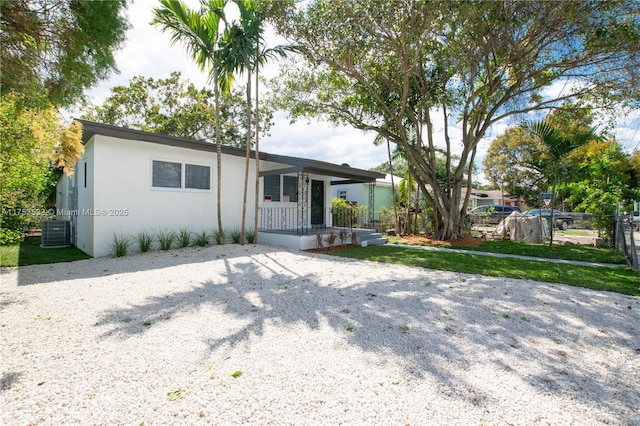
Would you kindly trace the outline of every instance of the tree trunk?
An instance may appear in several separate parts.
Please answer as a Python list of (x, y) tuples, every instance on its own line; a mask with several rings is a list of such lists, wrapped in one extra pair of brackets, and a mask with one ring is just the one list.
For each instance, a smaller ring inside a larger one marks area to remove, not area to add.
[(222, 144), (221, 142), (220, 109), (220, 92), (218, 84), (218, 73), (215, 67), (213, 67), (214, 71), (214, 90), (215, 104), (216, 118), (215, 122), (216, 128), (216, 142), (217, 164), (217, 220), (219, 244), (224, 244), (224, 234), (222, 226), (221, 213), (221, 183), (222, 177), (221, 166), (222, 162), (221, 160), (222, 152), (221, 148)]
[(251, 113), (251, 73), (247, 71), (248, 78), (247, 79), (246, 97), (247, 107), (247, 124), (246, 147), (245, 172), (244, 181), (243, 202), (241, 220), (240, 240), (240, 244), (244, 246), (246, 231), (246, 219), (247, 201), (248, 185), (250, 161), (251, 143), (252, 140), (251, 135), (252, 126)]
[(394, 225), (396, 234), (399, 235), (400, 233), (398, 215), (397, 211), (396, 192), (394, 182), (393, 165), (389, 140), (387, 138), (387, 145), (389, 161), (390, 168), (390, 172), (392, 188), (392, 202), (394, 218)]
[(255, 191), (254, 222), (254, 244), (258, 244), (258, 229), (259, 197), (259, 182), (260, 184), (259, 175), (260, 169), (259, 146), (259, 124), (260, 120), (259, 115), (259, 69), (258, 65), (259, 51), (259, 42), (256, 43), (256, 59), (255, 80), (256, 102), (256, 108), (255, 125), (256, 129), (255, 140)]

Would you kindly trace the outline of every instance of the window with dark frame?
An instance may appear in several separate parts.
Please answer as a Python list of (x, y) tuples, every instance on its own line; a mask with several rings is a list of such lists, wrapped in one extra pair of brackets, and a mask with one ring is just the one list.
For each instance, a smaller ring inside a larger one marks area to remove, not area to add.
[(264, 201), (280, 201), (280, 175), (269, 175), (264, 177), (263, 183), (264, 193)]
[(185, 164), (185, 188), (190, 189), (197, 189), (210, 190), (210, 167), (190, 164)]
[(182, 188), (182, 164), (180, 163), (169, 162), (153, 160), (152, 173), (152, 187), (175, 188)]
[(291, 176), (283, 176), (283, 201), (296, 202), (298, 201), (297, 190), (298, 183), (297, 181), (297, 177)]

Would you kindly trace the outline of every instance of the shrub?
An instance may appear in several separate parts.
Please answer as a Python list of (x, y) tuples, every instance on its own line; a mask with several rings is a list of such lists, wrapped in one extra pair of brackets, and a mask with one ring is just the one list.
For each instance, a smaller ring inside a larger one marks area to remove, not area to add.
[(138, 244), (139, 249), (141, 253), (147, 252), (150, 250), (153, 240), (153, 236), (147, 232), (145, 231), (140, 232), (135, 238)]
[(343, 228), (339, 230), (338, 235), (339, 240), (341, 245), (346, 245), (347, 239), (347, 230), (344, 228)]
[(160, 249), (163, 250), (169, 250), (175, 240), (176, 236), (174, 232), (172, 231), (158, 231), (157, 236), (158, 240), (160, 244)]
[(218, 230), (214, 230), (212, 234), (213, 238), (216, 242), (217, 244), (222, 245), (225, 243), (226, 233), (224, 230), (220, 229)]
[(131, 243), (130, 237), (125, 235), (116, 235), (114, 232), (113, 238), (113, 242), (112, 244), (115, 257), (121, 257), (126, 255), (129, 247)]
[(241, 234), (241, 232), (239, 228), (235, 228), (231, 231), (230, 236), (232, 240), (234, 244), (240, 244)]
[(324, 245), (324, 241), (323, 236), (321, 232), (318, 232), (315, 237), (315, 247), (318, 249), (322, 248)]
[(0, 228), (0, 245), (7, 245), (16, 244), (20, 242), (24, 239), (24, 232), (15, 230)]
[(246, 229), (245, 235), (246, 239), (249, 244), (253, 244), (255, 240), (256, 234), (255, 230), (251, 229), (247, 230)]
[(201, 247), (205, 247), (209, 242), (206, 232), (202, 231), (202, 232), (196, 235), (194, 242), (197, 245)]
[(331, 230), (327, 236), (326, 240), (329, 247), (331, 247), (335, 245), (336, 240), (338, 236), (336, 232), (333, 230)]
[(191, 232), (186, 229), (182, 228), (181, 228), (177, 236), (178, 244), (180, 248), (188, 247), (191, 241)]
[(359, 226), (360, 221), (364, 216), (367, 210), (367, 206), (360, 206), (356, 204), (353, 204), (339, 198), (333, 198), (332, 202), (333, 222), (335, 226), (344, 227), (350, 227)]

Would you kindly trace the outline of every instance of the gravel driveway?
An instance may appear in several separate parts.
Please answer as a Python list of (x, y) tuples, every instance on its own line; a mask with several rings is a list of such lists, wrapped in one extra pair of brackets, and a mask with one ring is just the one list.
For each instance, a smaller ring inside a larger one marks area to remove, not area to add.
[(226, 245), (30, 267), (3, 271), (0, 300), (2, 418), (4, 425), (117, 424), (139, 425), (194, 424), (250, 424), (543, 425), (640, 424), (640, 298), (530, 281), (486, 277), (359, 261), (295, 252), (275, 247)]

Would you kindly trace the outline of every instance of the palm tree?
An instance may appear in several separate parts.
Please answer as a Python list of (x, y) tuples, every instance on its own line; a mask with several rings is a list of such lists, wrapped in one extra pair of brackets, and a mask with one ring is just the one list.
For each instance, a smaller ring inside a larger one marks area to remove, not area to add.
[[(292, 48), (288, 46), (279, 46), (272, 48), (263, 48), (264, 15), (257, 7), (256, 1), (248, 0), (236, 0), (241, 19), (225, 29), (220, 45), (220, 61), (218, 65), (220, 74), (231, 75), (236, 72), (240, 74), (247, 73), (246, 92), (247, 122), (245, 176), (241, 225), (241, 244), (244, 244), (246, 228), (246, 210), (252, 134), (251, 87), (252, 72), (256, 73), (256, 117), (255, 174), (256, 184), (254, 221), (255, 239), (257, 243), (259, 178), (259, 129), (258, 106), (258, 81), (259, 67), (268, 60), (277, 57), (284, 57)], [(230, 89), (227, 85), (226, 90)]]
[(592, 140), (598, 140), (602, 138), (597, 133), (597, 127), (589, 127), (574, 134), (568, 137), (563, 135), (548, 121), (542, 120), (542, 121), (530, 123), (526, 123), (522, 126), (533, 135), (539, 138), (543, 143), (546, 149), (534, 162), (538, 163), (536, 168), (548, 176), (548, 180), (551, 185), (553, 195), (551, 200), (550, 219), (551, 226), (550, 237), (550, 245), (553, 245), (553, 230), (556, 186), (566, 172), (567, 166), (566, 157), (574, 150), (584, 145)]
[[(201, 0), (202, 8), (198, 11), (189, 8), (180, 0), (159, 0), (162, 7), (154, 8), (153, 13), (152, 25), (159, 26), (162, 32), (171, 32), (171, 43), (183, 42), (200, 69), (208, 74), (209, 82), (213, 82), (216, 114), (217, 187), (217, 220), (218, 230), (222, 231), (221, 208), (221, 156), (220, 99), (220, 84), (228, 85), (231, 76), (227, 74), (220, 74), (217, 65), (217, 45), (219, 41), (220, 29), (220, 22), (226, 23), (224, 10), (227, 0)], [(223, 232), (220, 232), (221, 237), (219, 243), (224, 244)]]

